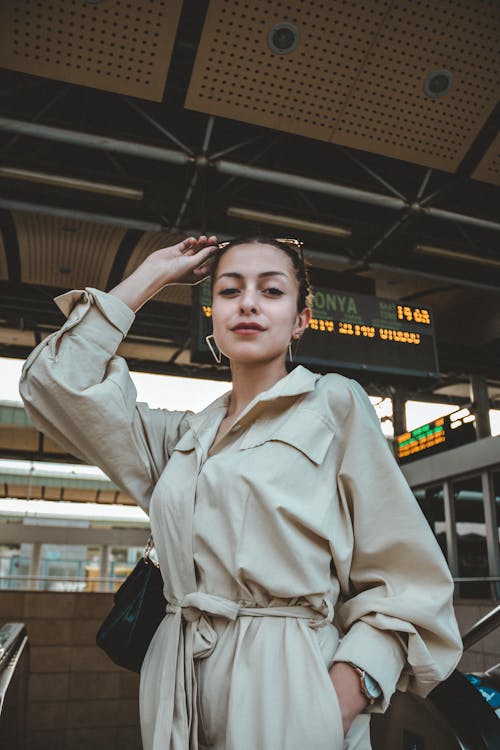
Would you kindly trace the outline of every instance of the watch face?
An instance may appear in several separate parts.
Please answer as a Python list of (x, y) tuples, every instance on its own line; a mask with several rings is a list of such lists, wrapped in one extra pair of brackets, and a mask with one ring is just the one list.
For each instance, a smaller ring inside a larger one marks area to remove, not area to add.
[(381, 690), (378, 684), (369, 674), (365, 673), (364, 677), (364, 681), (366, 689), (371, 698), (376, 699), (381, 696)]

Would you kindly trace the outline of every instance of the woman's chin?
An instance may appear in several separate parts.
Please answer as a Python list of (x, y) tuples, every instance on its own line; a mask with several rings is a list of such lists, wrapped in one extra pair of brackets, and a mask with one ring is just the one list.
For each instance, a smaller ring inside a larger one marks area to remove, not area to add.
[(252, 350), (248, 347), (234, 347), (225, 355), (229, 360), (232, 365), (261, 366), (271, 365), (281, 361), (285, 362), (286, 358), (286, 352), (267, 352)]

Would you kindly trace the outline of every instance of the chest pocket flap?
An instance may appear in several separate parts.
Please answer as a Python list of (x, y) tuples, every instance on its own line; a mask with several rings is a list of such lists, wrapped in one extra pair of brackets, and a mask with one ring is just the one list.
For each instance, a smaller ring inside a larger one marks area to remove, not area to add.
[(188, 452), (193, 450), (196, 446), (196, 442), (195, 437), (192, 430), (188, 429), (185, 433), (175, 445), (173, 450), (175, 451)]
[(259, 420), (251, 427), (240, 446), (240, 450), (244, 450), (262, 445), (269, 442), (280, 442), (291, 446), (301, 452), (317, 465), (321, 464), (332, 441), (334, 434), (333, 428), (324, 421), (319, 413), (309, 409), (302, 408), (294, 413), (292, 417), (277, 426), (274, 420), (263, 422)]

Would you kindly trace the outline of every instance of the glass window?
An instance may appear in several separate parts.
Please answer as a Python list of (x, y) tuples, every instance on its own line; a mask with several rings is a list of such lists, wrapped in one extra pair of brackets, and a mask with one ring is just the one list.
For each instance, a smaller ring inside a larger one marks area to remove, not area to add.
[(17, 577), (27, 575), (29, 568), (29, 558), (21, 548), (21, 544), (14, 544), (8, 545), (0, 545), (0, 589), (22, 589), (21, 580)]
[[(480, 474), (464, 479), (460, 479), (453, 482), (453, 494), (455, 506), (459, 571), (459, 577), (484, 578), (489, 576), (482, 484)], [(464, 598), (491, 598), (491, 587), (488, 582), (477, 581), (459, 584), (459, 595)]]
[(434, 486), (417, 490), (415, 493), (416, 498), (434, 534), (445, 557), (448, 562), (446, 539), (444, 519), (443, 485), (439, 484)]

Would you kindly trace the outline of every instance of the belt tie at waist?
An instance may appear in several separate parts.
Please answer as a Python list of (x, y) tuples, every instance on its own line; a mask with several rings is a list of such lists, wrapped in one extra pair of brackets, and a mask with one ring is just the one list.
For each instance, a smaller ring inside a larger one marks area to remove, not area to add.
[[(164, 707), (171, 734), (174, 711), (174, 706), (181, 697), (175, 694), (183, 683), (185, 688), (185, 697), (181, 701), (187, 710), (185, 717), (185, 736), (189, 738), (189, 750), (198, 750), (197, 683), (193, 660), (207, 657), (212, 654), (217, 642), (217, 634), (210, 620), (210, 616), (224, 618), (233, 622), (239, 617), (288, 617), (307, 620), (310, 627), (318, 628), (333, 620), (333, 605), (325, 600), (327, 611), (326, 617), (309, 606), (248, 607), (244, 604), (222, 597), (201, 592), (193, 592), (184, 596), (182, 600), (170, 601), (166, 607), (166, 613), (172, 617), (173, 622), (167, 617), (168, 637), (168, 648), (173, 649), (171, 665), (177, 664), (170, 674), (170, 688), (167, 692), (169, 704)], [(164, 735), (162, 741), (167, 743), (165, 747), (170, 745)], [(174, 630), (177, 637), (177, 647), (174, 642)], [(182, 627), (183, 620), (186, 624), (185, 631)]]
[(191, 624), (192, 658), (204, 658), (209, 656), (214, 650), (217, 640), (217, 635), (207, 615), (219, 617), (234, 621), (240, 616), (263, 617), (267, 616), (290, 617), (310, 620), (309, 625), (313, 628), (321, 627), (333, 619), (333, 609), (330, 603), (326, 602), (328, 609), (328, 614), (324, 618), (315, 610), (307, 606), (254, 607), (250, 607), (226, 598), (201, 592), (193, 592), (184, 596), (182, 600), (175, 603), (169, 602), (166, 607), (166, 613), (180, 615), (186, 622)]

